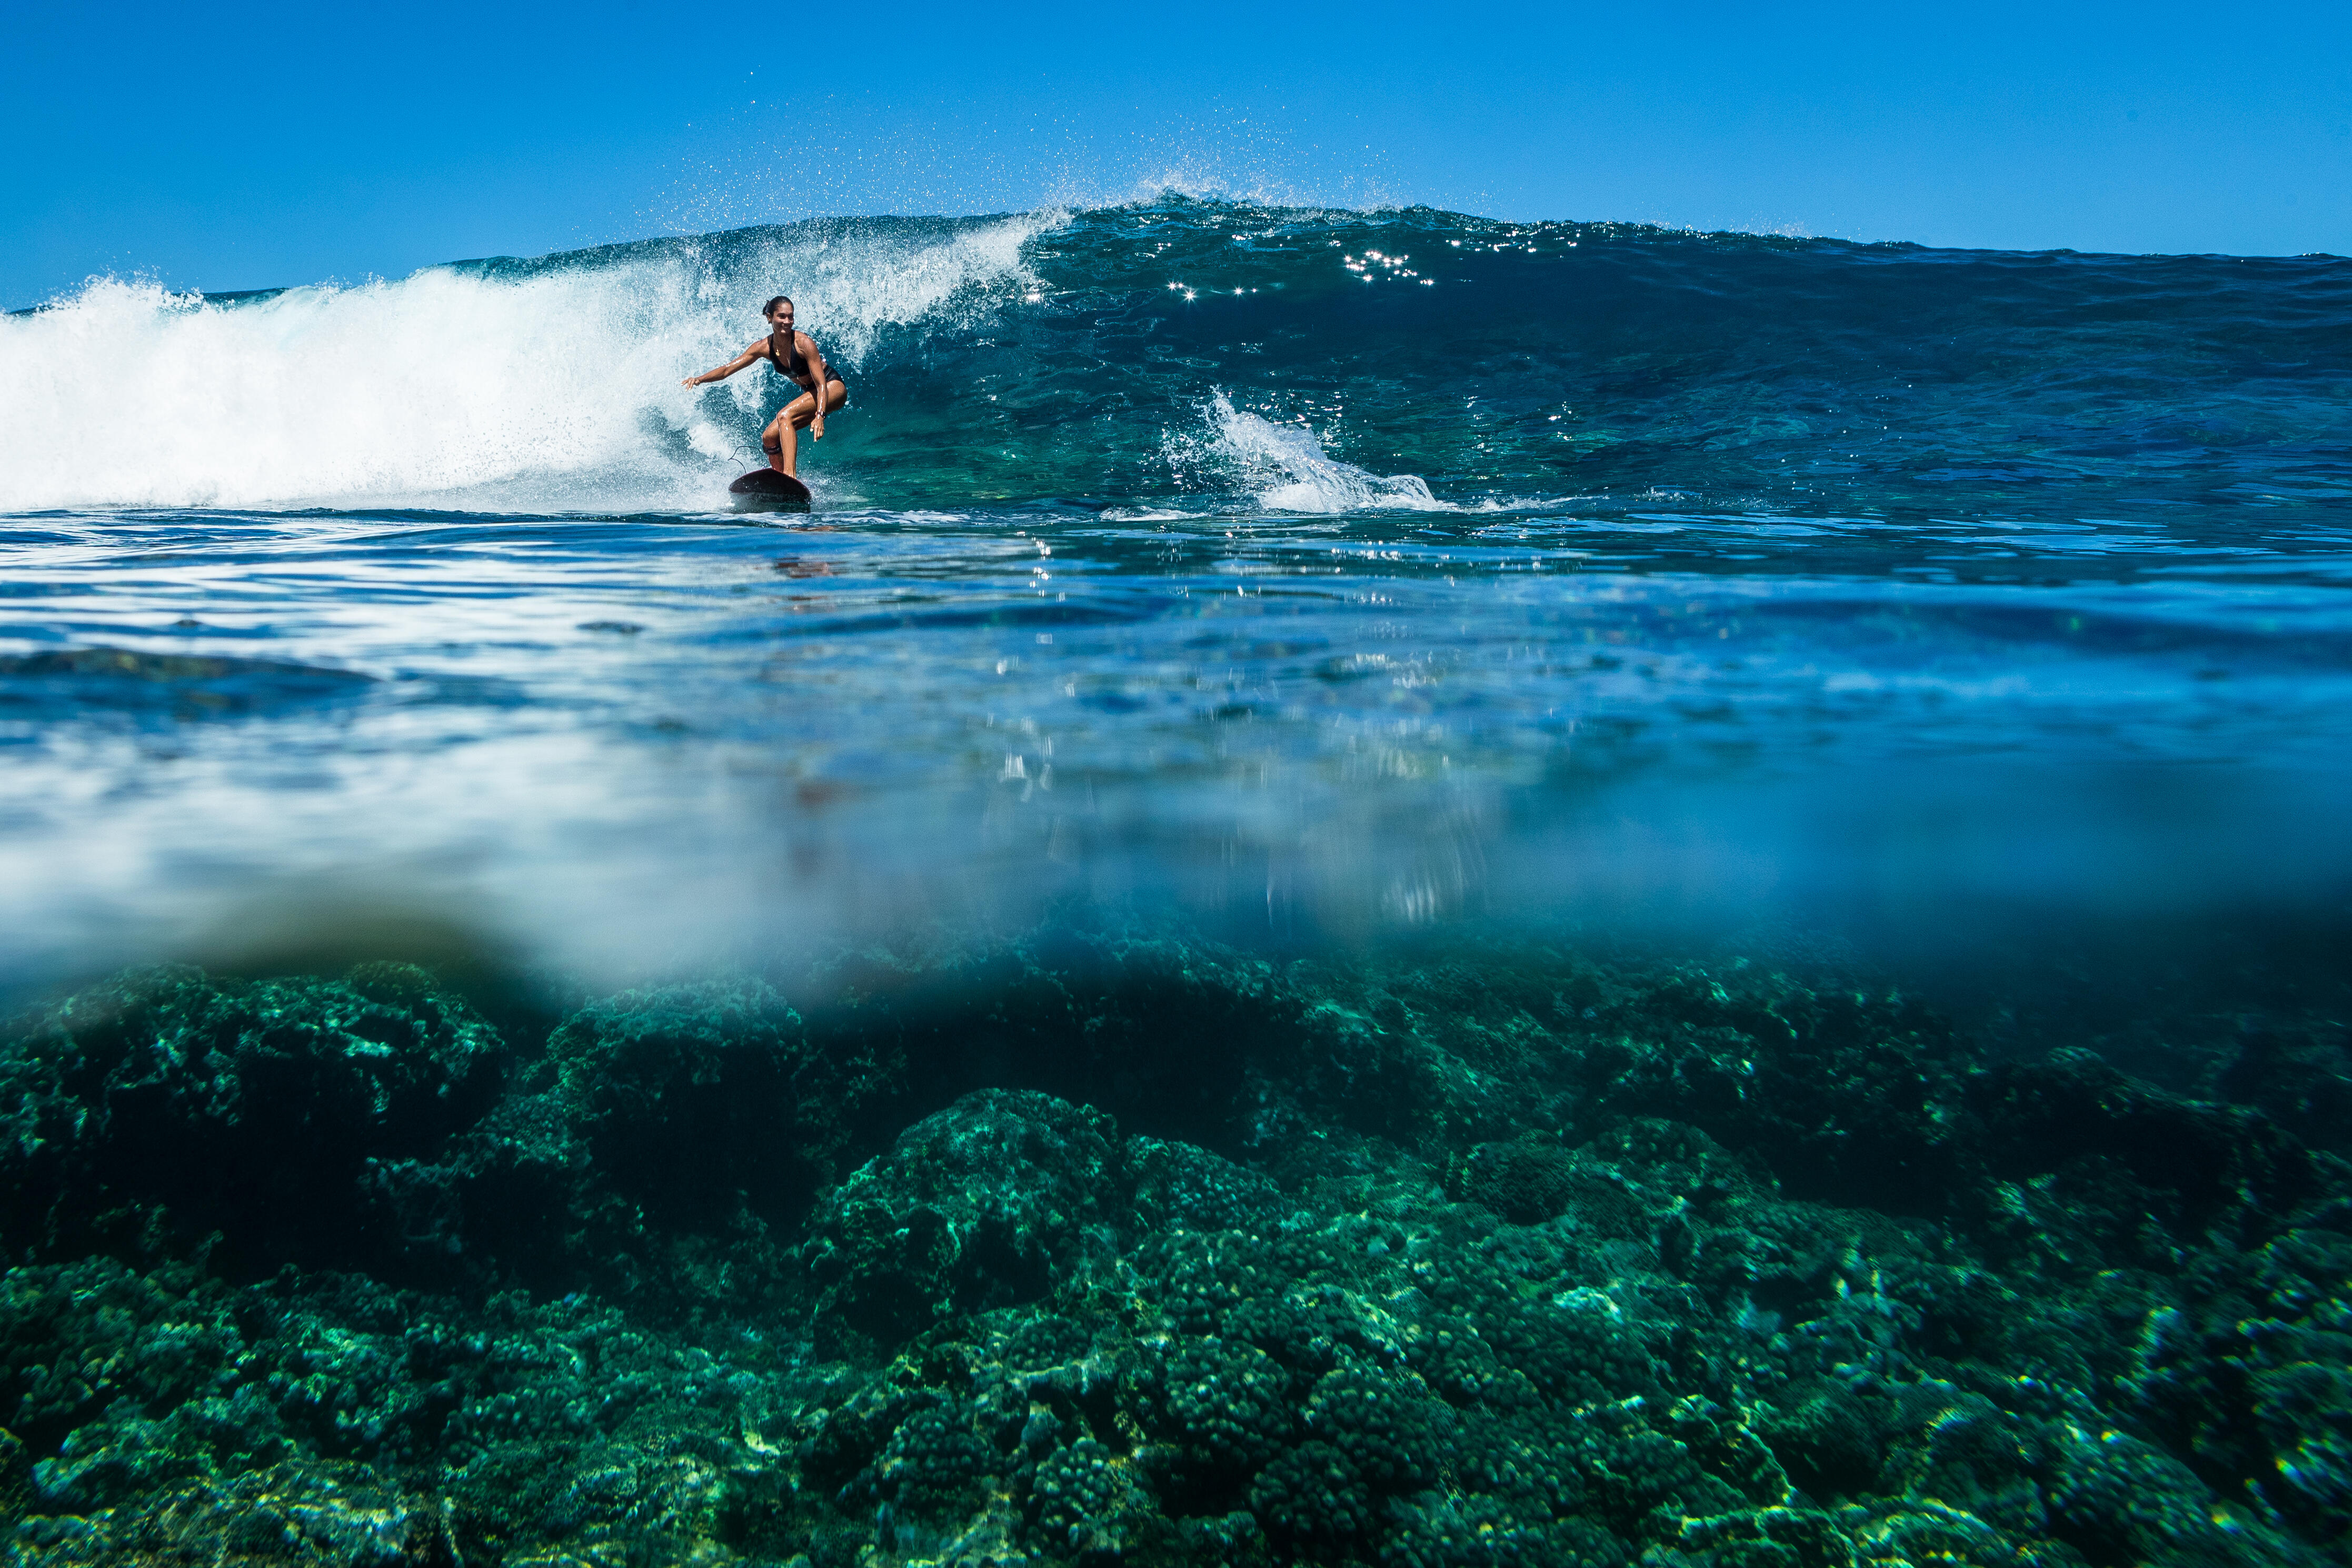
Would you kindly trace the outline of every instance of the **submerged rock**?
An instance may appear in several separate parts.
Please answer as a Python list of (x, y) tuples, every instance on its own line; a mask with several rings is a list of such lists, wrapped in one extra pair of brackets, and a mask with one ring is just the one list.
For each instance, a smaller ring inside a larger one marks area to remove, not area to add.
[(1033, 1091), (982, 1091), (919, 1123), (900, 1136), (892, 1151), (856, 1171), (819, 1204), (802, 1258), (817, 1290), (815, 1323), (822, 1341), (843, 1350), (887, 1351), (951, 1313), (1038, 1300), (1087, 1252), (1109, 1253), (1128, 1216), (1129, 1176), (1112, 1119)]
[(408, 965), (362, 965), (340, 980), (216, 981), (189, 967), (138, 973), (83, 992), (0, 1040), (0, 1111), (10, 1122), (0, 1152), (0, 1228), (12, 1246), (67, 1256), (96, 1247), (207, 1247), (216, 1267), (232, 1275), (262, 1273), (283, 1264), (379, 1267), (404, 1251), (405, 1220), (390, 1174), (405, 1163), (435, 1158), (497, 1103), (510, 1055), (495, 1029)]

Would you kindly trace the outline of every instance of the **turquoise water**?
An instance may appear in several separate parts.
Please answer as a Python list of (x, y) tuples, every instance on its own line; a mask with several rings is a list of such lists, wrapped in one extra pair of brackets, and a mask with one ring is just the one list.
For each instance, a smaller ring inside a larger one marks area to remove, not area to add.
[[(1394, 212), (1284, 211), (1170, 200), (1097, 212), (824, 222), (205, 300), (110, 280), (0, 323), (1, 983), (18, 1005), (9, 1385), (31, 1518), (20, 1548), (103, 1557), (166, 1500), (442, 1515), (459, 1561), (647, 1560), (968, 1560), (2083, 1563), (2343, 1560), (2333, 1318), (2352, 1066), (2344, 1057), (2352, 637), (2352, 262), (1958, 252)], [(765, 369), (692, 394), (676, 383), (740, 350), (780, 288), (853, 389), (823, 444), (803, 444), (807, 515), (723, 510), (782, 391)], [(109, 1290), (277, 1370), (53, 1399), (38, 1374)], [(449, 1396), (359, 1378), (342, 1427), (295, 1419), (280, 1315), (320, 1337), (453, 1335)], [(551, 1343), (650, 1379), (641, 1423), (490, 1422), (485, 1401), (615, 1397), (537, 1383)], [(1203, 1364), (1266, 1428), (1242, 1439), (1179, 1397), (1183, 1355)], [(1542, 1500), (1429, 1457), (1479, 1443), (1562, 1480)], [(1439, 1331), (1476, 1336), (1531, 1393), (1467, 1393)], [(1334, 1438), (1371, 1385), (1422, 1413), (1405, 1436)], [(958, 1240), (922, 1265), (867, 1256), (919, 1209)], [(278, 1413), (198, 1442), (186, 1412), (244, 1389)], [(1198, 1247), (1254, 1259), (1261, 1285), (1169, 1284)], [(1636, 1456), (1711, 1478), (1644, 1500), (1603, 1481)], [(1314, 1333), (1231, 1320), (1251, 1292), (1346, 1318)], [(709, 1509), (645, 1480), (695, 1431)], [(526, 1506), (511, 1467), (556, 1467), (571, 1501)], [(2010, 1458), (1954, 1479), (1953, 1421)], [(1589, 1309), (1614, 1324), (1588, 1350), (1542, 1349)], [(212, 980), (104, 978), (157, 962), (203, 964)], [(638, 1465), (625, 1507), (583, 1478)]]

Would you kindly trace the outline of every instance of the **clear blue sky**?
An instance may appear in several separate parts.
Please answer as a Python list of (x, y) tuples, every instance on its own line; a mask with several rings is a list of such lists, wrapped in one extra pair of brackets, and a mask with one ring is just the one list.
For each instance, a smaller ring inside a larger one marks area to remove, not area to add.
[(26, 306), (103, 271), (215, 290), (402, 273), (436, 262), (837, 212), (1003, 210), (1058, 199), (1123, 200), (1163, 175), (1207, 187), (1320, 200), (1421, 202), (1506, 216), (1636, 220), (1978, 246), (2352, 253), (2352, 5), (1580, 4), (1261, 4), (761, 6), (592, 1), (564, 7), (423, 0), (411, 5), (18, 6), (0, 38), (0, 306)]

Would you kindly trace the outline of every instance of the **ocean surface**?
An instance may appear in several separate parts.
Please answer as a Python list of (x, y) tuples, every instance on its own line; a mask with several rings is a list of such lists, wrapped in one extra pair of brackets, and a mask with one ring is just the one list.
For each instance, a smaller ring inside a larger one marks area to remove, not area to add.
[[(2352, 1560), (2352, 260), (1959, 251), (1403, 211), (1282, 210), (1174, 198), (1097, 211), (812, 222), (207, 298), (109, 278), (0, 323), (0, 981), (13, 1025), (0, 1479), (21, 1562), (86, 1562), (275, 1508), (315, 1535), (300, 1562), (1201, 1562), (2084, 1564)], [(806, 514), (727, 510), (785, 388), (766, 367), (684, 390), (754, 338), (779, 291), (851, 387), (823, 443), (802, 442)], [(130, 1365), (174, 1333), (208, 1370), (57, 1387), (61, 1345)]]

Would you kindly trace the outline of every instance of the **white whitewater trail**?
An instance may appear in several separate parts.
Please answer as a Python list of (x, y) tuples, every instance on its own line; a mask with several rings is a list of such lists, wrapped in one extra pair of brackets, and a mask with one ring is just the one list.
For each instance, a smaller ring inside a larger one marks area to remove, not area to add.
[(709, 418), (711, 399), (751, 420), (769, 387), (750, 372), (701, 394), (678, 387), (680, 377), (729, 359), (761, 330), (757, 309), (769, 294), (788, 291), (830, 355), (853, 371), (880, 331), (1024, 282), (1024, 242), (1066, 219), (1056, 211), (917, 236), (803, 227), (778, 232), (763, 256), (727, 257), (724, 280), (692, 242), (653, 246), (512, 278), (436, 267), (398, 280), (298, 287), (262, 300), (215, 301), (107, 277), (39, 310), (0, 319), (0, 512), (60, 507), (249, 507), (396, 506), (552, 510), (698, 507), (709, 503), (712, 481), (751, 457), (743, 434)]
[[(1248, 411), (1235, 409), (1226, 395), (1219, 392), (1207, 408), (1212, 433), (1207, 455), (1213, 465), (1237, 477), (1259, 507), (1278, 513), (1328, 515), (1381, 509), (1454, 510), (1454, 507), (1434, 497), (1424, 479), (1410, 474), (1384, 477), (1328, 455), (1318, 436), (1304, 424), (1277, 424)], [(1171, 456), (1181, 468), (1192, 455), (1171, 449)]]

